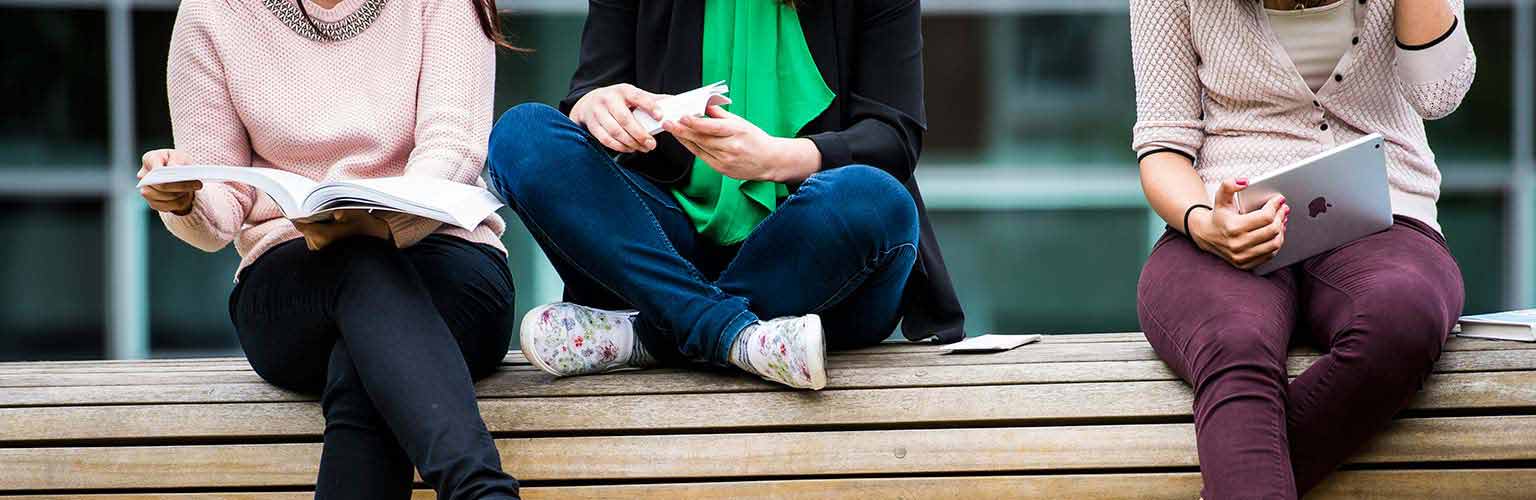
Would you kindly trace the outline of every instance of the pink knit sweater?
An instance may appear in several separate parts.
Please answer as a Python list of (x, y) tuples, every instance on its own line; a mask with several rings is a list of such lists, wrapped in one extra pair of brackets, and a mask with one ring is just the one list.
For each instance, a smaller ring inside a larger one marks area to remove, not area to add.
[[(170, 45), (167, 81), (175, 147), (200, 164), (274, 167), (318, 180), (401, 176), (430, 176), (479, 185), (491, 122), (494, 79), (494, 46), (482, 32), (470, 2), (441, 0), (397, 0), (386, 2), (377, 19), (357, 36), (340, 41), (314, 42), (289, 29), (258, 0), (182, 0)], [(244, 269), (274, 245), (302, 237), (270, 198), (242, 184), (208, 184), (198, 193), (192, 213), (183, 216), (161, 213), (165, 226), (179, 238), (205, 251), (217, 251), (234, 240)], [(495, 214), (471, 232), (410, 215), (385, 214), (400, 247), (412, 245), (432, 232), (499, 247), (504, 222)], [(345, 0), (331, 10), (303, 0), (316, 21), (339, 21), (365, 2)]]
[(1449, 0), (1459, 19), (1448, 36), (1429, 47), (1410, 50), (1396, 45), (1393, 0), (1361, 0), (1357, 9), (1353, 46), (1340, 60), (1332, 78), (1315, 94), (1296, 70), (1269, 25), (1260, 0), (1131, 0), (1131, 27), (1138, 116), (1132, 144), (1139, 156), (1167, 148), (1196, 159), (1196, 170), (1211, 191), (1223, 179), (1257, 176), (1372, 132), (1384, 135), (1393, 212), (1424, 221), (1438, 230), (1436, 206), (1441, 177), (1425, 135), (1423, 120), (1442, 118), (1455, 110), (1472, 84), (1476, 67), (1475, 55), (1467, 38), (1462, 0)]

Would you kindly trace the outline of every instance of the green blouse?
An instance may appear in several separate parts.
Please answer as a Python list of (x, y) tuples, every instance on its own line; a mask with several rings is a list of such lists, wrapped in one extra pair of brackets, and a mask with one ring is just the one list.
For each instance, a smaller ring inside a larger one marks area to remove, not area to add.
[[(703, 26), (701, 84), (725, 80), (730, 87), (731, 104), (727, 109), (775, 137), (794, 137), (804, 125), (822, 113), (831, 103), (835, 95), (822, 78), (806, 42), (796, 10), (777, 0), (706, 0)], [(758, 224), (774, 211), (789, 192), (783, 184), (763, 181), (744, 181), (724, 176), (696, 158), (687, 182), (674, 188), (672, 192), (700, 235), (720, 245), (733, 245), (746, 239)]]

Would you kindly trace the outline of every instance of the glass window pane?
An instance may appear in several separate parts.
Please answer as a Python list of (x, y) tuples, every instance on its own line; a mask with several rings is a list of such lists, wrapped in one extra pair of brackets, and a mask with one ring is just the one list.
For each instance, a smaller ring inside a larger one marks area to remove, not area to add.
[(240, 260), (232, 245), (214, 254), (208, 254), (183, 242), (167, 231), (157, 215), (146, 211), (148, 233), (150, 330), (152, 355), (156, 357), (203, 356), (239, 354), (239, 348), (228, 313), (228, 298), (233, 286), (233, 273)]
[(5, 244), (0, 246), (0, 361), (99, 358), (104, 354), (105, 304), (104, 300), (105, 272), (103, 205), (95, 201), (64, 200), (60, 201), (0, 200), (0, 234), (6, 235)]
[(1065, 333), (1135, 331), (1138, 324), (1135, 311), (1135, 286), (1149, 246), (1147, 213), (1139, 208), (1115, 210), (989, 211), (929, 211), (956, 289), (967, 312), (967, 329), (971, 335), (996, 332)]
[(138, 142), (137, 152), (171, 147), (172, 143), (166, 84), (166, 65), (169, 43), (176, 13), (176, 9), (138, 9), (133, 12), (134, 46), (135, 135)]
[(1442, 197), (1439, 203), (1439, 220), (1449, 245), (1461, 269), (1466, 291), (1465, 311), (1470, 314), (1499, 311), (1505, 309), (1504, 298), (1508, 267), (1505, 263), (1508, 243), (1505, 227), (1505, 200), (1501, 195), (1484, 194), (1451, 194)]
[(0, 114), (0, 167), (48, 164), (104, 165), (107, 157), (106, 143), (108, 120), (106, 63), (105, 16), (101, 10), (88, 9), (0, 7), (0, 47), (7, 48), (0, 60), (0, 88), (6, 89), (0, 101), (6, 111)]
[(1457, 111), (1444, 119), (1426, 122), (1426, 131), (1443, 169), (1448, 171), (1468, 162), (1497, 162), (1496, 167), (1508, 170), (1512, 147), (1511, 93), (1513, 53), (1508, 49), (1512, 46), (1512, 12), (1508, 6), (1476, 5), (1469, 7), (1466, 15), (1468, 32), (1478, 56), (1476, 80)]

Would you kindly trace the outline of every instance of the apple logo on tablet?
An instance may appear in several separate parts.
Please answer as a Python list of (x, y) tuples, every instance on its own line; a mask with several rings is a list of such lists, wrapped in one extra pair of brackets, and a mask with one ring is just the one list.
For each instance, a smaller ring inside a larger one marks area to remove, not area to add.
[(1328, 203), (1325, 197), (1319, 196), (1310, 202), (1308, 206), (1308, 210), (1310, 218), (1315, 218), (1327, 211), (1332, 205)]

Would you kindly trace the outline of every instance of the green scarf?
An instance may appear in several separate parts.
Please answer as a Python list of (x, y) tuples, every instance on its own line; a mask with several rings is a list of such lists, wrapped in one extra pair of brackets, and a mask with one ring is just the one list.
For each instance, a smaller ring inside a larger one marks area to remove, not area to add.
[[(822, 78), (806, 42), (796, 10), (776, 0), (706, 0), (703, 28), (701, 85), (723, 80), (730, 86), (731, 104), (728, 109), (775, 137), (795, 137), (801, 129), (830, 105), (835, 95)], [(673, 188), (673, 193), (699, 234), (720, 245), (733, 245), (746, 239), (758, 224), (774, 211), (789, 192), (784, 185), (766, 181), (744, 181), (725, 177), (697, 158), (686, 184)]]

